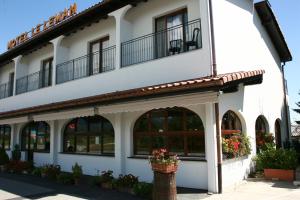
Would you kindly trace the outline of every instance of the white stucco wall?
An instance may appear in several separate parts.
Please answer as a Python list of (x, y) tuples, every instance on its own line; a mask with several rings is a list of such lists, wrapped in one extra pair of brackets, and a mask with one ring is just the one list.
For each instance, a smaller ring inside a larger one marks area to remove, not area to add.
[(12, 62), (4, 66), (0, 67), (0, 84), (4, 84), (8, 82), (9, 80), (9, 74), (13, 72), (14, 72), (14, 62)]

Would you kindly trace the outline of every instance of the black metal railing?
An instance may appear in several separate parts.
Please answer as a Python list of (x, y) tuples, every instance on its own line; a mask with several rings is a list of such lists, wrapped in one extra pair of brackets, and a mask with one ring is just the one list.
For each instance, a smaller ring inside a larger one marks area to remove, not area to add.
[(1, 84), (0, 87), (0, 99), (6, 98), (12, 96), (13, 94), (13, 84), (10, 82), (6, 82), (8, 83)]
[(139, 63), (144, 62), (185, 52), (197, 49), (202, 48), (202, 44), (201, 23), (200, 19), (192, 21), (150, 34), (129, 41), (121, 43), (121, 66), (123, 67)]
[(52, 80), (51, 74), (48, 69), (44, 71), (42, 70), (26, 76), (25, 76), (21, 78), (17, 79), (16, 84), (16, 94), (20, 94), (31, 91), (36, 90), (41, 88), (50, 86), (51, 84), (51, 78)]
[(115, 69), (115, 60), (116, 48), (117, 47), (114, 46), (107, 48), (97, 52), (80, 57), (66, 62), (61, 64), (57, 65), (56, 72), (56, 83), (58, 84), (85, 77), (105, 72), (110, 71)]

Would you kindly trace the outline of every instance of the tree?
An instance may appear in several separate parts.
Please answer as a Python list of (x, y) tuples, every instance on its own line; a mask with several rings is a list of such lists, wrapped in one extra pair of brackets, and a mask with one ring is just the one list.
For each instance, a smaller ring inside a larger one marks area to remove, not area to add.
[[(293, 110), (299, 114), (300, 114), (300, 102), (297, 102), (296, 104), (298, 108), (294, 109)], [(300, 121), (294, 121), (299, 125), (300, 125)], [(299, 92), (299, 94), (300, 94), (300, 93)]]

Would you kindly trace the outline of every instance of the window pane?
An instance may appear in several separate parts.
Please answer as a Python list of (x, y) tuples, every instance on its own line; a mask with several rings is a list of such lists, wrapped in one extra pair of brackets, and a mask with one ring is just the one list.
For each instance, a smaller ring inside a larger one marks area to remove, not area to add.
[(152, 115), (151, 118), (151, 123), (152, 131), (156, 132), (160, 132), (160, 133), (164, 132), (164, 119), (165, 121), (164, 113), (160, 111), (154, 111), (150, 114)]
[(4, 148), (6, 149), (10, 149), (10, 145), (11, 133), (10, 134), (11, 130), (10, 127), (5, 127), (4, 138)]
[(104, 134), (103, 137), (103, 153), (110, 154), (114, 154), (114, 134)]
[(204, 129), (203, 124), (199, 116), (198, 116), (194, 113), (190, 112), (186, 112), (186, 125), (187, 131), (201, 131), (199, 130), (203, 131)]
[(21, 149), (23, 150), (27, 150), (28, 148), (28, 134), (27, 134), (29, 130), (29, 128), (27, 127), (24, 129), (23, 130), (21, 140)]
[(168, 112), (168, 131), (182, 131), (183, 129), (183, 112), (179, 110), (172, 110)]
[(147, 115), (143, 115), (137, 122), (135, 125), (134, 130), (136, 132), (147, 132), (149, 131), (148, 126), (148, 113)]
[(89, 139), (89, 153), (94, 154), (101, 154), (101, 136), (90, 136)]
[(166, 148), (166, 143), (167, 145), (166, 140), (167, 139), (163, 136), (162, 136), (156, 135), (158, 136), (154, 136), (152, 141), (153, 149), (162, 148)]
[(187, 140), (188, 142), (188, 155), (191, 156), (204, 156), (205, 154), (205, 141), (204, 136), (200, 136), (195, 134), (195, 136), (189, 136)]
[(64, 147), (64, 151), (67, 152), (75, 152), (75, 142), (74, 135), (66, 135), (65, 138)]
[(170, 153), (176, 154), (179, 155), (184, 155), (184, 139), (183, 135), (179, 135), (181, 136), (170, 136), (168, 137), (169, 149)]
[(88, 125), (87, 120), (83, 118), (79, 118), (77, 121), (77, 132), (87, 132), (88, 130)]
[(87, 136), (76, 136), (76, 152), (81, 153), (86, 153), (87, 151)]
[(114, 130), (112, 124), (107, 120), (103, 120), (102, 123), (103, 128), (102, 131), (104, 134), (108, 133), (112, 134), (110, 133), (114, 133)]
[(93, 119), (89, 121), (90, 125), (89, 123), (90, 127), (90, 132), (96, 133), (100, 134), (101, 130), (101, 121), (98, 119)]
[(42, 151), (46, 149), (46, 144), (45, 137), (42, 135), (38, 135), (37, 138), (37, 150)]
[(150, 151), (151, 145), (151, 136), (139, 136), (141, 137), (136, 137), (135, 144), (136, 150), (136, 154), (143, 155), (148, 155)]
[(35, 149), (36, 140), (37, 130), (36, 132), (36, 127), (31, 127), (30, 130), (30, 148), (31, 150)]

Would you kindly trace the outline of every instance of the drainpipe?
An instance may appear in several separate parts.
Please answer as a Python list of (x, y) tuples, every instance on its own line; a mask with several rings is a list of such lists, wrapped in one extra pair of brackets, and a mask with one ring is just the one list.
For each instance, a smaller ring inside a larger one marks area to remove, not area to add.
[(285, 73), (284, 68), (286, 64), (287, 63), (283, 62), (282, 67), (282, 75), (283, 83), (284, 99), (284, 103), (285, 115), (286, 127), (286, 131), (287, 141), (289, 141), (290, 137), (289, 119), (288, 105), (286, 96), (287, 96), (286, 86), (285, 77)]
[[(217, 136), (216, 134), (217, 148), (217, 159), (218, 167), (217, 165), (218, 187), (218, 193), (222, 193), (222, 160), (221, 137), (221, 129), (220, 125), (219, 108), (219, 103), (215, 103), (215, 110), (216, 126), (216, 130)], [(212, 68), (211, 66), (212, 71), (212, 75), (213, 77), (217, 76), (217, 68), (216, 57), (215, 42), (215, 38), (213, 14), (212, 0), (210, 0), (208, 1), (209, 5), (209, 15), (210, 29), (211, 49), (211, 56)]]

